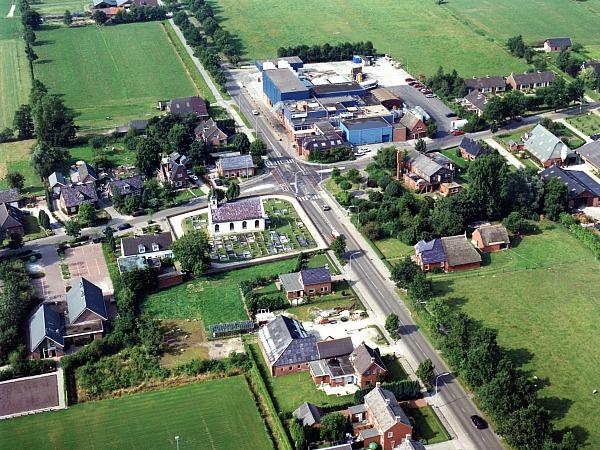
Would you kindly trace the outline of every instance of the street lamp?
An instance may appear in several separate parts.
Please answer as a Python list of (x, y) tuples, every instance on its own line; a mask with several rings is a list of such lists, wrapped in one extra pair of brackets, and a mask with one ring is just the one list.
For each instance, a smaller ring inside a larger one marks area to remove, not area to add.
[(349, 256), (349, 272), (351, 272), (351, 269), (352, 257), (357, 255), (361, 253), (361, 251), (357, 251), (353, 253)]
[(179, 436), (175, 436), (176, 444), (176, 449), (179, 450), (179, 441), (180, 437)]
[(435, 379), (435, 400), (434, 405), (437, 409), (438, 405), (438, 379), (441, 377), (445, 376), (450, 375), (450, 372), (444, 372), (446, 373), (439, 374)]

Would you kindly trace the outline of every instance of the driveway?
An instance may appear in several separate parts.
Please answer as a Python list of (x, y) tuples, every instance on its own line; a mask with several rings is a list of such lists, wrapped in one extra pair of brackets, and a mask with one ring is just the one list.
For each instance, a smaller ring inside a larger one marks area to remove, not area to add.
[(84, 277), (102, 289), (104, 295), (108, 296), (113, 294), (113, 286), (108, 272), (108, 268), (103, 255), (101, 244), (89, 244), (65, 250), (65, 263), (68, 264), (71, 280), (81, 277)]
[(41, 245), (32, 247), (32, 251), (41, 253), (42, 257), (39, 263), (42, 267), (45, 274), (44, 278), (34, 279), (33, 283), (39, 296), (46, 302), (54, 302), (64, 300), (65, 292), (65, 285), (60, 272), (60, 260), (57, 251), (57, 245)]
[(438, 128), (438, 133), (437, 137), (443, 137), (451, 130), (450, 119), (445, 115), (452, 112), (439, 98), (428, 98), (417, 89), (406, 85), (401, 86), (395, 86), (386, 88), (398, 95), (409, 107), (420, 106), (436, 121)]

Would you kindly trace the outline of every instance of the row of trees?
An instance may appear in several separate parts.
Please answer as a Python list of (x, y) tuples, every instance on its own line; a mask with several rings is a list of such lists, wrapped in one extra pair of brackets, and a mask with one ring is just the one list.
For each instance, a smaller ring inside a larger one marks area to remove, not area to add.
[(347, 42), (331, 45), (327, 43), (320, 45), (316, 44), (312, 46), (302, 45), (286, 47), (279, 47), (277, 51), (278, 57), (282, 57), (297, 56), (306, 63), (349, 60), (355, 55), (359, 55), (372, 56), (376, 55), (376, 50), (371, 41), (361, 42)]
[[(98, 25), (102, 25), (108, 23), (116, 25), (128, 23), (154, 21), (165, 20), (167, 16), (167, 10), (161, 6), (153, 6), (143, 5), (141, 6), (132, 6), (128, 11), (124, 10), (121, 10), (110, 19), (104, 11), (98, 9), (92, 14), (92, 18)], [(65, 23), (67, 23), (67, 15), (65, 12)]]
[(449, 73), (445, 73), (443, 67), (440, 66), (435, 74), (426, 80), (427, 86), (439, 96), (446, 99), (451, 99), (463, 97), (466, 93), (466, 88), (464, 83), (464, 79), (459, 76), (456, 69)]

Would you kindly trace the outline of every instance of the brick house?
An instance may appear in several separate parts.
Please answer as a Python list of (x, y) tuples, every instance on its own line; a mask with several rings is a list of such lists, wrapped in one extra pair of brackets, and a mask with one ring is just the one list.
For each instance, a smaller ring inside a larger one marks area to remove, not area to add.
[(551, 71), (540, 71), (536, 72), (519, 74), (511, 73), (507, 78), (507, 85), (509, 85), (516, 90), (535, 90), (533, 89), (548, 87), (550, 84), (556, 77), (555, 73)]
[(481, 266), (481, 256), (477, 250), (470, 244), (465, 235), (458, 235), (448, 237), (436, 238), (430, 241), (421, 240), (414, 246), (415, 250), (415, 261), (422, 271), (429, 271), (438, 268), (448, 272), (478, 268)]
[(60, 314), (54, 310), (47, 304), (41, 304), (29, 318), (28, 327), (28, 350), (30, 359), (41, 359), (59, 357), (64, 355), (63, 321)]
[(569, 50), (572, 46), (572, 40), (568, 37), (560, 37), (558, 38), (549, 38), (544, 41), (543, 46), (544, 52), (559, 52), (563, 50)]
[(365, 396), (363, 404), (350, 407), (347, 411), (353, 425), (354, 434), (357, 436), (357, 440), (362, 441), (364, 448), (368, 448), (373, 441), (384, 450), (392, 450), (399, 445), (407, 435), (412, 435), (412, 426), (407, 416), (400, 406), (393, 393), (382, 388), (378, 385)]
[(174, 152), (162, 160), (157, 176), (161, 184), (171, 183), (174, 187), (179, 188), (187, 186), (189, 180), (188, 171), (191, 167), (191, 163), (187, 157), (176, 152)]
[(459, 145), (459, 149), (461, 153), (462, 158), (467, 161), (471, 161), (481, 156), (488, 155), (491, 151), (480, 142), (472, 139), (468, 137), (464, 137)]
[(98, 203), (98, 196), (94, 184), (80, 184), (78, 185), (65, 186), (61, 188), (58, 200), (59, 206), (67, 215), (72, 215), (77, 214), (80, 206), (84, 203), (89, 203), (96, 207)]
[(0, 190), (0, 204), (8, 204), (14, 207), (19, 207), (21, 197), (18, 190), (14, 188), (4, 190)]
[(427, 154), (423, 154), (413, 149), (405, 154), (402, 149), (398, 149), (397, 156), (397, 176), (399, 180), (402, 175), (404, 183), (411, 188), (422, 192), (433, 192), (439, 190), (441, 183), (453, 183), (455, 175), (455, 165), (453, 161), (440, 153), (435, 152)]
[(561, 139), (556, 136), (539, 123), (534, 129), (524, 135), (524, 143), (526, 150), (530, 153), (542, 164), (545, 169), (556, 165), (561, 166), (570, 159), (572, 160), (576, 158), (575, 153), (564, 144)]
[(249, 177), (255, 175), (255, 165), (251, 155), (246, 154), (246, 155), (223, 157), (219, 158), (216, 164), (217, 174), (223, 178), (228, 178)]
[(553, 166), (544, 170), (539, 174), (543, 181), (547, 181), (553, 178), (557, 179), (567, 187), (569, 200), (568, 204), (569, 208), (600, 207), (600, 184), (584, 171), (570, 170), (566, 170), (558, 166)]
[(342, 137), (337, 132), (331, 131), (324, 134), (313, 135), (304, 137), (299, 140), (298, 150), (298, 154), (305, 159), (309, 159), (312, 152), (319, 151), (328, 151), (335, 148), (344, 147), (345, 145)]
[(260, 328), (258, 334), (261, 351), (269, 367), (272, 376), (278, 376), (293, 373), (309, 371), (309, 362), (318, 359), (317, 340), (315, 336), (308, 333), (300, 322), (294, 319), (279, 315), (274, 320)]
[(425, 138), (427, 135), (427, 127), (425, 123), (415, 114), (411, 111), (408, 111), (400, 120), (400, 124), (405, 127), (406, 127), (407, 131), (406, 137), (408, 140), (412, 139), (416, 139)]
[(170, 113), (179, 115), (184, 117), (190, 114), (193, 114), (202, 120), (207, 120), (209, 116), (208, 110), (206, 102), (202, 97), (196, 96), (192, 96), (190, 97), (178, 98), (166, 101), (158, 101), (158, 109), (165, 110)]
[(211, 118), (201, 121), (199, 125), (194, 129), (196, 140), (201, 140), (208, 144), (212, 146), (221, 146), (227, 144), (227, 134), (220, 129), (215, 121)]
[(472, 233), (472, 242), (481, 252), (486, 253), (496, 252), (510, 247), (510, 240), (505, 226), (499, 225), (485, 225), (478, 228)]
[(15, 207), (7, 203), (0, 204), (0, 228), (4, 233), (5, 236), (16, 234), (23, 236), (25, 233), (25, 229), (23, 223), (23, 213)]
[(129, 177), (115, 180), (110, 182), (108, 188), (108, 194), (111, 198), (115, 192), (122, 196), (126, 196), (130, 195), (137, 196), (141, 195), (143, 190), (143, 184), (142, 177), (139, 175)]
[(386, 376), (387, 369), (381, 357), (379, 349), (367, 346), (364, 342), (354, 348), (350, 337), (345, 338), (325, 340), (317, 343), (317, 348), (320, 359), (310, 362), (310, 370), (311, 376), (316, 385), (320, 386), (327, 385), (334, 387), (353, 385), (362, 388), (375, 385), (379, 378)]
[(299, 272), (280, 274), (279, 278), (281, 283), (282, 289), (286, 292), (286, 297), (291, 303), (293, 299), (298, 299), (311, 296), (328, 294), (332, 292), (332, 283), (330, 271), (327, 267), (304, 269)]
[(506, 82), (503, 76), (495, 76), (491, 77), (487, 76), (488, 77), (481, 77), (465, 78), (464, 83), (468, 94), (474, 91), (481, 93), (488, 94), (495, 94), (500, 92), (504, 92), (506, 88)]

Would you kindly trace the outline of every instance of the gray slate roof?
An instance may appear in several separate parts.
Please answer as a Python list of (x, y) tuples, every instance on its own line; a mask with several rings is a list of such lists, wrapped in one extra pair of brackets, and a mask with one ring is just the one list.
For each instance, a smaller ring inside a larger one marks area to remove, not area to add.
[(328, 131), (324, 134), (311, 136), (308, 136), (303, 139), (302, 146), (307, 149), (311, 150), (320, 150), (333, 148), (343, 146), (344, 142), (338, 133)]
[(204, 99), (198, 96), (193, 96), (191, 97), (177, 98), (170, 101), (168, 105), (171, 113), (180, 115), (185, 116), (191, 113), (194, 113), (200, 117), (208, 117), (208, 111)]
[(0, 204), (0, 228), (7, 229), (16, 227), (23, 226), (22, 221), (22, 214), (20, 210), (14, 207), (7, 203), (2, 203), (4, 204)]
[(595, 141), (586, 144), (582, 146), (575, 150), (587, 163), (595, 167), (596, 169), (600, 170), (600, 141)]
[(572, 46), (572, 43), (571, 38), (567, 37), (558, 37), (556, 38), (549, 38), (544, 41), (544, 42), (549, 44), (552, 47), (568, 47)]
[(125, 195), (133, 191), (137, 191), (143, 189), (143, 183), (141, 175), (137, 175), (131, 177), (115, 180), (110, 183), (111, 192), (115, 187), (121, 195)]
[(452, 164), (451, 160), (440, 153), (435, 152), (428, 154), (423, 154), (413, 149), (408, 154), (408, 163), (425, 176), (430, 177), (443, 168), (449, 168)]
[(85, 184), (83, 185), (78, 185), (66, 186), (62, 188), (61, 187), (60, 196), (64, 198), (64, 202), (66, 207), (68, 208), (73, 206), (77, 206), (85, 202), (94, 202), (98, 201), (98, 198), (96, 190), (94, 186), (89, 184)]
[(67, 181), (62, 172), (56, 171), (51, 174), (48, 178), (48, 183), (51, 188), (57, 186), (63, 186), (67, 185)]
[(506, 228), (499, 224), (497, 225), (489, 225), (483, 226), (479, 228), (479, 232), (481, 236), (484, 245), (503, 244), (509, 244), (510, 240)]
[(86, 161), (81, 164), (76, 164), (76, 172), (78, 177), (78, 181), (83, 183), (93, 181), (97, 181), (98, 177), (96, 172)]
[(211, 118), (208, 119), (200, 122), (200, 123), (194, 130), (196, 136), (198, 137), (202, 136), (206, 139), (209, 139), (215, 136), (220, 139), (227, 139), (227, 134), (222, 131), (218, 126), (216, 122)]
[(300, 277), (298, 272), (294, 272), (292, 273), (288, 273), (280, 274), (279, 277), (282, 284), (283, 288), (286, 292), (297, 292), (303, 290), (303, 286), (301, 282)]
[(13, 188), (5, 190), (0, 190), (0, 204), (5, 203), (10, 203), (19, 201), (20, 197), (20, 195), (17, 189)]
[(442, 243), (440, 238), (435, 238), (434, 240), (428, 241), (421, 240), (414, 246), (416, 254), (421, 256), (421, 260), (422, 260), (424, 264), (432, 264), (444, 262), (446, 259), (446, 257)]
[(64, 327), (62, 319), (59, 313), (50, 308), (48, 304), (41, 304), (35, 311), (29, 319), (29, 351), (32, 352), (38, 347), (45, 338), (47, 338), (64, 347), (63, 331)]
[(488, 99), (485, 95), (481, 93), (476, 90), (474, 90), (465, 97), (463, 98), (474, 107), (480, 111), (484, 112), (487, 107)]
[(379, 349), (370, 347), (363, 342), (352, 352), (352, 361), (357, 373), (362, 374), (369, 370), (373, 363), (374, 363), (383, 369), (387, 371), (387, 369), (381, 357)]
[(263, 217), (263, 213), (262, 204), (260, 198), (248, 198), (244, 199), (239, 199), (233, 202), (226, 203), (221, 206), (210, 210), (212, 221), (214, 223), (219, 223), (237, 221), (259, 219)]
[(255, 167), (251, 155), (248, 154), (244, 155), (235, 156), (227, 157), (222, 157), (218, 160), (220, 165), (223, 170), (241, 170)]
[(481, 256), (464, 235), (458, 235), (456, 236), (442, 237), (441, 240), (445, 255), (449, 266), (456, 266), (481, 262)]
[(481, 89), (491, 89), (500, 87), (504, 87), (506, 84), (504, 77), (500, 76), (495, 76), (489, 77), (483, 77), (465, 78), (464, 83), (467, 88), (476, 90)]
[(586, 173), (582, 171), (570, 170), (566, 170), (558, 166), (554, 166), (544, 170), (540, 173), (540, 177), (545, 180), (556, 178), (567, 186), (569, 197), (574, 198), (586, 192), (594, 196), (600, 197), (600, 184)]
[(299, 321), (280, 315), (276, 319), (264, 326), (259, 331), (259, 338), (270, 364), (274, 366), (298, 364), (313, 361), (318, 359), (318, 355), (315, 336), (311, 335), (307, 332)]
[(488, 153), (487, 149), (485, 149), (481, 142), (472, 139), (468, 137), (463, 137), (463, 138), (459, 146), (461, 150), (462, 149), (467, 153), (475, 158), (481, 155)]
[(540, 72), (535, 72), (519, 74), (512, 73), (511, 76), (515, 81), (517, 85), (526, 85), (547, 83), (551, 83), (556, 77), (555, 73), (551, 71), (542, 71)]
[(71, 324), (76, 322), (86, 309), (95, 313), (105, 320), (109, 320), (103, 294), (101, 288), (84, 278), (82, 278), (73, 284), (72, 288), (68, 291), (66, 296), (67, 300), (69, 320)]
[(293, 416), (301, 422), (303, 426), (312, 426), (320, 422), (322, 415), (322, 411), (315, 405), (311, 403), (305, 402), (293, 412)]
[(317, 343), (317, 348), (320, 359), (324, 359), (346, 355), (352, 354), (354, 348), (351, 337), (347, 337), (339, 339), (333, 339), (321, 341)]
[(559, 158), (564, 161), (573, 153), (560, 139), (540, 124), (539, 124), (529, 133), (525, 142), (528, 151), (534, 155), (542, 164), (551, 159)]
[(386, 431), (396, 424), (396, 418), (399, 418), (400, 422), (410, 426), (410, 421), (398, 403), (393, 393), (380, 387), (376, 387), (364, 396), (364, 403), (371, 412), (378, 426), (381, 430)]
[(121, 239), (121, 243), (123, 256), (139, 255), (139, 246), (143, 245), (146, 253), (157, 251), (153, 249), (153, 244), (158, 245), (159, 251), (169, 250), (173, 242), (171, 232), (160, 232), (162, 233), (148, 234), (139, 236), (123, 238)]
[(326, 267), (322, 267), (318, 268), (314, 268), (304, 269), (300, 271), (300, 276), (301, 280), (304, 285), (311, 285), (331, 282), (331, 275), (329, 269)]

